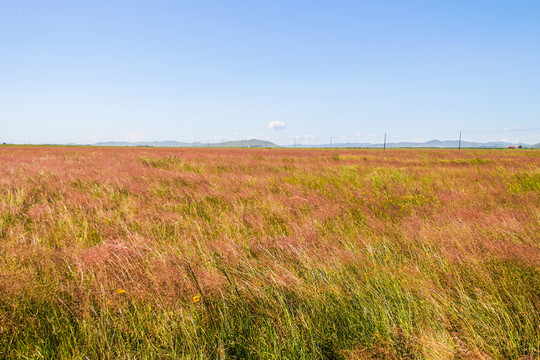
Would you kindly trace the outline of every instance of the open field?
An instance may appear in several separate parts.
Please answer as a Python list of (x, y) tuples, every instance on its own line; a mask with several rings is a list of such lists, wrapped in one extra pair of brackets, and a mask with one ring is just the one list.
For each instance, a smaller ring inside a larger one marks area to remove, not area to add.
[(0, 358), (146, 359), (247, 359), (536, 359), (540, 357), (540, 151), (529, 150), (290, 150), (24, 147), (0, 146)]

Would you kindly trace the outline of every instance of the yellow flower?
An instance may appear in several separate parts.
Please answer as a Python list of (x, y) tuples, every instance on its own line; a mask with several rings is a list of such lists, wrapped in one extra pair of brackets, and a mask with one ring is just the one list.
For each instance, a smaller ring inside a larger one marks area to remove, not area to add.
[(199, 294), (195, 295), (193, 298), (193, 302), (196, 303), (200, 301), (201, 299), (201, 295)]
[(116, 293), (119, 294), (125, 294), (126, 292), (126, 291), (120, 288), (116, 290)]

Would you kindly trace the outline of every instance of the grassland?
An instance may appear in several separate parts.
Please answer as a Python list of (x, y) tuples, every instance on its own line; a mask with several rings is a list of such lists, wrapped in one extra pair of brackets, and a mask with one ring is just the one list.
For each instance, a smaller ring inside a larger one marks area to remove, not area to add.
[(0, 147), (0, 358), (147, 359), (534, 359), (540, 358), (540, 152), (532, 150), (282, 150), (25, 147)]

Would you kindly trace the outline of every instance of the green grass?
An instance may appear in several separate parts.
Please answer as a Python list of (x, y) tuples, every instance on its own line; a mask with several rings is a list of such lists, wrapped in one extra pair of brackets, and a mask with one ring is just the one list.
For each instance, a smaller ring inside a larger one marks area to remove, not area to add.
[(537, 176), (538, 158), (534, 151), (517, 159), (511, 152), (483, 151), (473, 153), (449, 151), (303, 150), (292, 151), (180, 149), (47, 149), (27, 147), (12, 149), (13, 162), (3, 159), (7, 171), (0, 179), (0, 358), (15, 359), (364, 359), (532, 359), (540, 357), (540, 276), (539, 272), (540, 192)]

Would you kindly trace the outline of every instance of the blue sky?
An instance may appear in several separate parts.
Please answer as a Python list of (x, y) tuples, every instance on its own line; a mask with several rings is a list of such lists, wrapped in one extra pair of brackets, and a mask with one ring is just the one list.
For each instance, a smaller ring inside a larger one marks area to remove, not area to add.
[(385, 132), (391, 141), (411, 140), (454, 139), (462, 129), (465, 140), (505, 140), (537, 143), (540, 138), (540, 1), (259, 1), (34, 1), (4, 1), (0, 2), (0, 142), (26, 143), (88, 143), (111, 140), (144, 140), (217, 141), (247, 138), (267, 138), (280, 144), (303, 143), (342, 142), (381, 142)]

